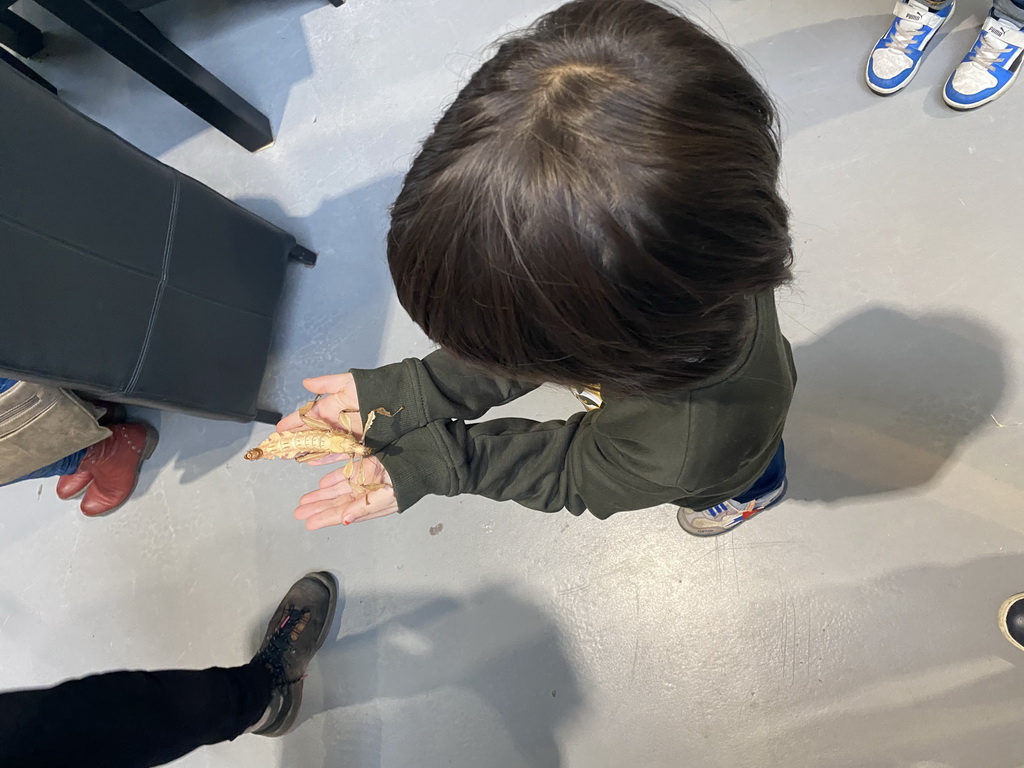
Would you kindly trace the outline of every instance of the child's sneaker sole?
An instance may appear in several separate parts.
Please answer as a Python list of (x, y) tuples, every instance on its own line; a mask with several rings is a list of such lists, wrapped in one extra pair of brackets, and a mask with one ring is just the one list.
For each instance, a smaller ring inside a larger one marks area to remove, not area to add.
[(943, 88), (943, 100), (946, 105), (955, 110), (961, 112), (967, 112), (976, 109), (992, 102), (999, 98), (1007, 92), (1016, 80), (1019, 74), (1019, 69), (1001, 88), (991, 95), (979, 101), (968, 104), (960, 103), (951, 99), (947, 93), (946, 87)]

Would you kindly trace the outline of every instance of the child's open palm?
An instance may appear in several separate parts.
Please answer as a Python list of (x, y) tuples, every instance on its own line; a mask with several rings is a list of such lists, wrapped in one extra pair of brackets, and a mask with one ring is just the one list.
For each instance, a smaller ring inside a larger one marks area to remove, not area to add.
[[(334, 429), (344, 429), (351, 432), (357, 437), (362, 437), (363, 426), (360, 422), (359, 403), (353, 376), (348, 372), (305, 379), (302, 385), (311, 393), (321, 396), (309, 410), (307, 415), (325, 422)], [(303, 421), (300, 412), (296, 410), (284, 417), (276, 426), (278, 432), (303, 430), (308, 428)], [(344, 424), (339, 419), (342, 413), (348, 413), (351, 424)], [(319, 463), (329, 463), (325, 459)]]
[(384, 484), (384, 487), (366, 493), (361, 489), (352, 487), (353, 481), (344, 468), (334, 470), (321, 479), (318, 490), (305, 494), (295, 512), (295, 517), (306, 522), (308, 530), (315, 530), (329, 526), (341, 524), (345, 525), (386, 516), (399, 511), (395, 493), (388, 474), (377, 458), (369, 457), (359, 461), (352, 474), (357, 484)]
[[(379, 460), (373, 457), (358, 459), (346, 454), (334, 454), (308, 463), (316, 466), (342, 461), (355, 463), (331, 472), (321, 479), (318, 490), (308, 493), (301, 498), (295, 513), (297, 519), (306, 521), (306, 527), (311, 530), (339, 524), (347, 525), (351, 523), (382, 517), (399, 511), (390, 477)], [(358, 396), (352, 375), (347, 373), (308, 378), (302, 382), (308, 391), (321, 397), (306, 414), (324, 422), (333, 428), (347, 430), (360, 439), (363, 433)], [(277, 426), (278, 432), (308, 429), (297, 409), (282, 419)], [(343, 413), (349, 414), (348, 423), (344, 423)], [(375, 487), (368, 493), (365, 486)]]

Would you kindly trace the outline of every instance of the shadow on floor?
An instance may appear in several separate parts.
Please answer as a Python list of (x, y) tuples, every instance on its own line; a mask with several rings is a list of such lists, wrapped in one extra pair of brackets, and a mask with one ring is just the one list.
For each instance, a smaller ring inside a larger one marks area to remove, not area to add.
[[(318, 265), (310, 270), (293, 264), (288, 271), (260, 401), (262, 407), (287, 413), (309, 398), (301, 383), (305, 377), (377, 365), (393, 290), (384, 252), (390, 206), (398, 192), (401, 176), (389, 176), (325, 202), (313, 213), (304, 217), (289, 217), (274, 199), (240, 199), (237, 203), (295, 235), (299, 242), (318, 252)], [(172, 463), (180, 472), (180, 483), (189, 483), (242, 456), (264, 426), (200, 419), (182, 414), (132, 409), (133, 416), (154, 424), (161, 430), (161, 443), (152, 459), (144, 465), (137, 494), (146, 493), (161, 467)]]
[[(889, 15), (858, 16), (792, 28), (744, 45), (742, 58), (767, 86), (778, 103), (785, 134), (791, 138), (806, 130), (832, 122), (842, 116), (878, 106), (881, 99), (869, 90), (865, 83), (864, 74), (868, 53), (893, 18)], [(925, 82), (916, 80), (907, 87), (909, 92), (926, 86)], [(836, 67), (848, 69), (848, 77), (836, 78)]]
[[(749, 615), (739, 619), (755, 664), (781, 670), (781, 676), (760, 693), (772, 712), (771, 741), (779, 744), (781, 766), (801, 755), (828, 755), (827, 764), (839, 768), (890, 768), (894, 766), (947, 768), (983, 765), (987, 768), (1016, 768), (1024, 763), (1024, 655), (1003, 638), (997, 625), (997, 610), (1004, 599), (1024, 589), (1024, 556), (996, 555), (953, 566), (933, 565), (902, 570), (856, 584), (817, 587), (807, 595), (780, 590), (748, 604)], [(765, 750), (765, 730), (740, 728), (731, 733), (729, 749), (742, 753), (746, 742), (755, 754)]]
[[(760, 77), (779, 104), (785, 134), (791, 138), (809, 129), (832, 130), (821, 126), (836, 125), (839, 117), (873, 108), (883, 109), (884, 99), (870, 91), (865, 82), (864, 72), (871, 49), (893, 20), (889, 5), (874, 3), (873, 7), (885, 13), (878, 15), (856, 16), (814, 24), (807, 24), (743, 45), (742, 58)], [(955, 55), (957, 62), (970, 47), (977, 33), (977, 28), (953, 30), (965, 18), (959, 10), (952, 23), (945, 25), (931, 44), (921, 72), (898, 98), (926, 89), (933, 92), (926, 102), (925, 109), (930, 115), (945, 118), (954, 117), (959, 114), (941, 103), (941, 90), (954, 62), (949, 57)], [(836, 68), (845, 69), (846, 77), (837, 77)], [(859, 5), (851, 10), (867, 10)]]
[(394, 291), (386, 256), (386, 238), (390, 223), (390, 208), (401, 187), (402, 175), (389, 175), (323, 203), (310, 216), (289, 217), (274, 199), (241, 199), (236, 202), (289, 232), (318, 254), (318, 265), (312, 269), (289, 268), (261, 397), (266, 407), (289, 411), (307, 397), (300, 383), (305, 377), (346, 371), (354, 367), (376, 367)]
[[(584, 707), (584, 700), (566, 653), (559, 629), (542, 608), (502, 586), (486, 586), (466, 596), (407, 593), (348, 595), (341, 623), (345, 634), (319, 652), (317, 680), (323, 691), (309, 690), (299, 738), (287, 739), (281, 765), (289, 768), (348, 765), (369, 768), (382, 765), (382, 749), (392, 754), (387, 762), (395, 762), (395, 749), (416, 756), (416, 768), (481, 765), (556, 768), (562, 765), (558, 735)], [(384, 745), (385, 734), (407, 733), (416, 743)], [(345, 711), (325, 719), (322, 712)], [(322, 728), (322, 740), (315, 737), (318, 725)], [(312, 705), (321, 696), (322, 707)]]
[(933, 479), (967, 439), (983, 426), (991, 425), (1006, 387), (1002, 342), (992, 331), (970, 319), (944, 314), (909, 315), (889, 308), (874, 308), (847, 319), (810, 344), (794, 350), (799, 379), (786, 433), (792, 499), (832, 501), (918, 487)]
[[(315, 11), (344, 13), (344, 8), (335, 8), (326, 0), (167, 0), (146, 9), (144, 13), (165, 36), (268, 117), (276, 137), (292, 87), (313, 77), (313, 66), (301, 17)], [(116, 113), (147, 115), (137, 128), (144, 134), (146, 151), (157, 157), (210, 127), (200, 118), (71, 29), (30, 2), (19, 4), (17, 12), (46, 32), (46, 49), (31, 60), (30, 65), (56, 86), (67, 102), (89, 115)], [(128, 140), (139, 143), (133, 131), (129, 131)], [(261, 40), (263, 44), (252, 46), (253, 40)]]

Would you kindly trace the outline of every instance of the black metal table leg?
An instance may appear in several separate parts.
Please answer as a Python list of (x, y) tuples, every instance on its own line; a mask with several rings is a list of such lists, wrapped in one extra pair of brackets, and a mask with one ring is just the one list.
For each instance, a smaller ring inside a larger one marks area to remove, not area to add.
[(167, 39), (155, 26), (139, 12), (130, 10), (119, 0), (34, 0), (41, 6), (99, 46), (232, 139), (250, 151), (255, 151), (274, 143), (271, 128), (266, 117)]
[(43, 36), (40, 30), (13, 12), (5, 8), (0, 11), (0, 44), (9, 48), (25, 58), (30, 58), (40, 51), (44, 46)]
[(307, 267), (312, 267), (316, 265), (317, 261), (317, 254), (301, 245), (296, 244), (289, 253), (288, 258), (289, 260), (300, 264)]
[(11, 54), (0, 48), (0, 61), (12, 67), (19, 72), (48, 90), (56, 96), (58, 92), (54, 86), (33, 70)]
[(276, 425), (283, 417), (282, 413), (275, 411), (262, 409), (258, 409), (254, 421), (263, 424)]

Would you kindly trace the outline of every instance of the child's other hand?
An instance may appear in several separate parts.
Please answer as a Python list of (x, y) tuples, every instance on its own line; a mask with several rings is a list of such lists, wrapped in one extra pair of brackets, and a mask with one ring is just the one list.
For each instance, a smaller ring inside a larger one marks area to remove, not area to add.
[[(397, 513), (399, 509), (390, 477), (377, 458), (371, 457), (360, 460), (354, 470), (354, 478), (345, 477), (345, 468), (332, 471), (319, 482), (319, 489), (303, 496), (294, 514), (297, 519), (305, 521), (307, 529), (314, 530), (334, 525), (365, 521)], [(373, 490), (366, 494), (352, 490), (351, 479), (366, 485), (383, 483), (386, 487)]]
[[(323, 421), (333, 429), (345, 429), (352, 432), (357, 438), (362, 436), (363, 426), (361, 422), (359, 402), (353, 376), (349, 372), (305, 379), (302, 384), (311, 393), (322, 396), (308, 412), (307, 417)], [(276, 426), (278, 432), (308, 429), (297, 409), (283, 418)], [(350, 424), (346, 425), (338, 418), (343, 411), (349, 413)]]

